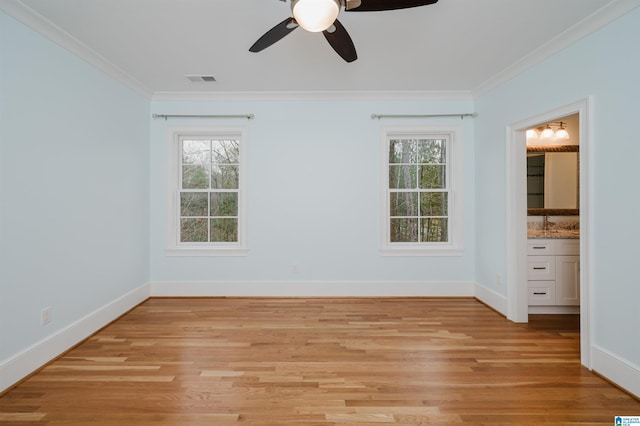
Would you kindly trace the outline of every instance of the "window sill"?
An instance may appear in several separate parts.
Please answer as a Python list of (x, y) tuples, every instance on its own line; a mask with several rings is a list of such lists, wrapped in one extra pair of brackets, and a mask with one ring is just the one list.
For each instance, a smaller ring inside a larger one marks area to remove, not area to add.
[(190, 247), (186, 248), (177, 248), (165, 249), (165, 255), (171, 257), (233, 257), (248, 256), (249, 249), (245, 248), (197, 248)]
[(424, 256), (422, 257), (437, 256), (462, 256), (465, 251), (461, 248), (454, 248), (436, 247), (430, 248), (418, 247), (414, 248), (408, 247), (395, 247), (393, 248), (388, 247), (380, 249), (380, 255), (393, 257), (394, 256), (403, 257)]

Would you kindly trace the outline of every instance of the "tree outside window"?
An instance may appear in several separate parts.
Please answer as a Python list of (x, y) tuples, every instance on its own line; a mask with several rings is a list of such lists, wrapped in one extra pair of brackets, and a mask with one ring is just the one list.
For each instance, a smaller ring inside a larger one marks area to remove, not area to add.
[(207, 139), (181, 138), (181, 166), (179, 212), (179, 242), (184, 243), (233, 243), (238, 241), (239, 193), (240, 184), (240, 141), (236, 139)]
[(391, 243), (440, 243), (448, 241), (449, 229), (449, 199), (447, 177), (447, 138), (389, 138), (389, 166), (388, 175), (390, 235), (389, 239)]

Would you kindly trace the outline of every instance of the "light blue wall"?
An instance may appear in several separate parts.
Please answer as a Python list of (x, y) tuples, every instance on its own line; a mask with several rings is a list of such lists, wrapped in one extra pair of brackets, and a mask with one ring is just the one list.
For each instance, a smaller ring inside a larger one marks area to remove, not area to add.
[(594, 344), (635, 365), (640, 365), (640, 352), (638, 303), (640, 296), (637, 243), (640, 238), (640, 201), (637, 176), (640, 147), (638, 135), (638, 102), (640, 98), (640, 56), (637, 51), (640, 40), (640, 9), (636, 9), (618, 20), (499, 87), (476, 99), (476, 109), (480, 115), (476, 123), (477, 270), (476, 276), (479, 283), (504, 294), (504, 286), (495, 285), (495, 272), (504, 274), (506, 269), (505, 186), (505, 129), (508, 125), (591, 96), (593, 100), (592, 120), (593, 134), (589, 155), (591, 159), (590, 212), (593, 228), (590, 238), (594, 257), (590, 259), (592, 295), (595, 322), (593, 326)]
[[(371, 120), (371, 113), (403, 114), (455, 113), (472, 111), (471, 100), (417, 102), (361, 101), (340, 99), (333, 101), (181, 102), (152, 102), (153, 113), (180, 114), (226, 114), (255, 113), (255, 119), (230, 122), (194, 120), (154, 120), (151, 126), (151, 281), (274, 281), (295, 283), (313, 281), (415, 281), (428, 282), (461, 281), (472, 282), (474, 278), (474, 172), (473, 119), (452, 118), (402, 121), (405, 125), (449, 123), (463, 126), (464, 142), (464, 225), (465, 253), (459, 257), (433, 257), (393, 258), (380, 256), (381, 148), (381, 126), (397, 124), (401, 122)], [(240, 258), (189, 258), (165, 256), (166, 166), (167, 125), (179, 123), (247, 125), (249, 130), (248, 188), (249, 194), (249, 256)], [(299, 272), (294, 272), (293, 264), (299, 265)]]
[[(76, 57), (0, 12), (0, 203), (0, 362), (24, 350), (148, 281), (148, 182), (149, 102)], [(53, 307), (53, 322), (43, 328), (40, 323), (40, 311), (46, 307)]]

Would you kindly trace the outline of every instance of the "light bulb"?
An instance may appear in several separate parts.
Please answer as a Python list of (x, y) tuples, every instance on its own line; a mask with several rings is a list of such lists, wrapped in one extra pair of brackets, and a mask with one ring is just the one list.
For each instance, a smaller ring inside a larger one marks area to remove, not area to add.
[(293, 0), (291, 6), (293, 15), (298, 24), (304, 29), (311, 32), (320, 32), (326, 30), (334, 23), (338, 16), (340, 11), (340, 5), (338, 0)]
[(550, 139), (554, 136), (555, 132), (553, 130), (550, 126), (548, 126), (541, 132), (540, 137), (542, 139)]
[(564, 128), (564, 124), (561, 120), (559, 129), (555, 134), (555, 138), (559, 140), (566, 140), (570, 138), (568, 131)]
[(570, 136), (567, 130), (563, 128), (560, 128), (555, 134), (556, 139), (562, 140), (566, 140), (570, 138)]
[(526, 139), (529, 140), (537, 140), (539, 136), (537, 130), (535, 129), (528, 129), (526, 132)]

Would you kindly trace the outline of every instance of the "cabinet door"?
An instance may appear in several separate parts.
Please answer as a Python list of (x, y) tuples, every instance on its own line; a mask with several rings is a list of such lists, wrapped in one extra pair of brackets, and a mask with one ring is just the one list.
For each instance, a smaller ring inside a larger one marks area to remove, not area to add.
[(556, 256), (556, 305), (571, 305), (575, 306), (580, 304), (580, 269), (579, 256)]

